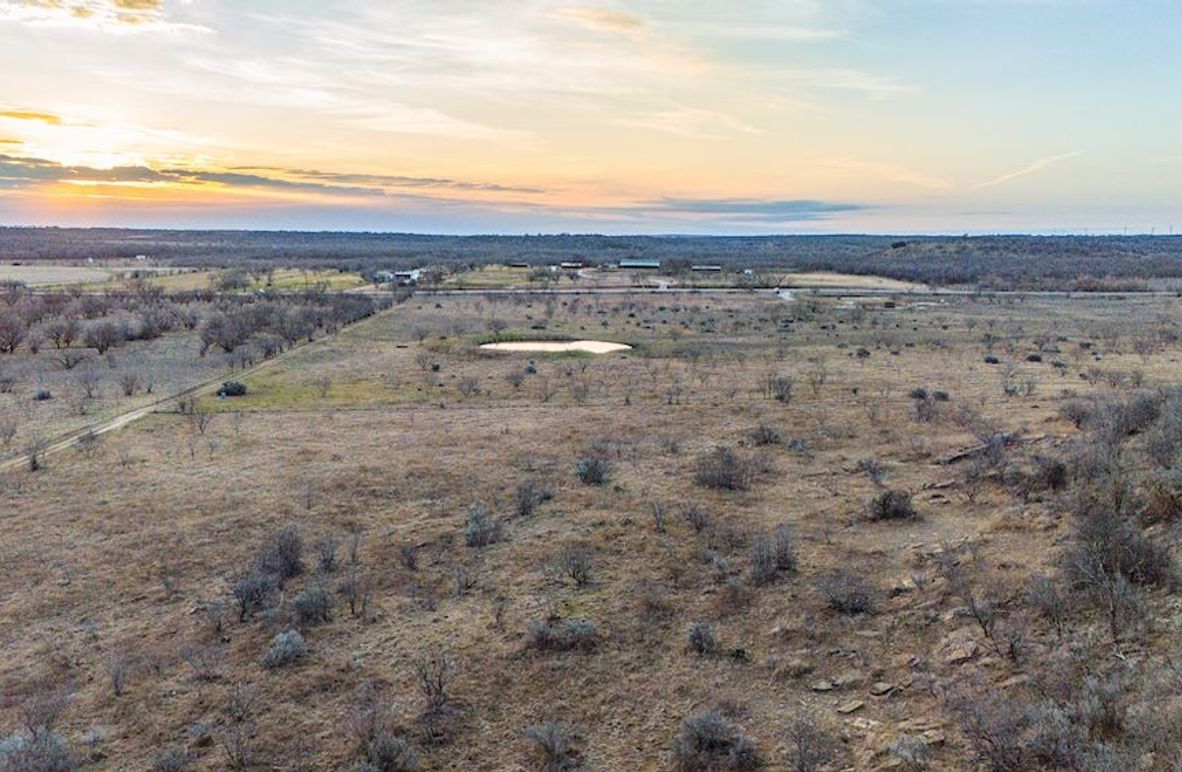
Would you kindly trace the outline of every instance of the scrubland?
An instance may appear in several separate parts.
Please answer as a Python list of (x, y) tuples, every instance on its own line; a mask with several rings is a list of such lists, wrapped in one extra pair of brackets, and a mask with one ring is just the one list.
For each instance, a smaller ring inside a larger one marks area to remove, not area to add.
[[(11, 768), (180, 769), (1174, 769), (1180, 764), (1175, 545), (1182, 506), (1182, 392), (1177, 392), (1180, 314), (1166, 298), (833, 298), (703, 294), (414, 296), (372, 314), (341, 319), (244, 378), (245, 396), (170, 404), (127, 428), (4, 475), (5, 528), (0, 539), (1, 756)], [(482, 341), (554, 337), (609, 339), (636, 347), (622, 354), (528, 356), (480, 351)], [(266, 358), (257, 329), (234, 346)], [(187, 334), (211, 340), (209, 316)]]

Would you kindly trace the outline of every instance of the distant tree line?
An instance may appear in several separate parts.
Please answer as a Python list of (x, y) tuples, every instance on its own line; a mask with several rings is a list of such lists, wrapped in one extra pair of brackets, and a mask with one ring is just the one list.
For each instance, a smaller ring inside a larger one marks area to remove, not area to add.
[(441, 266), (456, 268), (512, 262), (538, 266), (564, 261), (581, 261), (590, 266), (630, 258), (657, 259), (674, 267), (699, 262), (717, 263), (729, 269), (776, 270), (825, 270), (874, 275), (940, 285), (964, 284), (1006, 289), (1143, 290), (1147, 279), (1182, 278), (1182, 238), (1160, 236), (1092, 237), (987, 236), (952, 238), (843, 235), (734, 237), (559, 235), (513, 236), (442, 236), (376, 233), (127, 230), (118, 229), (0, 228), (0, 262), (126, 259), (145, 254), (155, 261), (195, 266), (243, 268), (259, 272), (278, 265), (347, 270), (371, 276), (379, 271)]

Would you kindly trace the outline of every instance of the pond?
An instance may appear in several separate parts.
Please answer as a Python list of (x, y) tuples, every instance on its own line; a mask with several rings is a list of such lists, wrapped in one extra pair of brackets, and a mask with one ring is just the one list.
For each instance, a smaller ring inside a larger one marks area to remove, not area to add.
[(536, 353), (583, 352), (595, 354), (603, 354), (631, 350), (629, 345), (611, 342), (591, 340), (576, 340), (574, 341), (518, 341), (489, 343), (479, 346), (483, 350)]

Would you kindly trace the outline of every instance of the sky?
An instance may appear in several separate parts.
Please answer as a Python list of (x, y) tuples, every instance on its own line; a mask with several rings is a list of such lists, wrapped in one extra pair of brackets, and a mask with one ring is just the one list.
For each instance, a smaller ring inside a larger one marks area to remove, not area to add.
[(0, 0), (0, 225), (30, 225), (407, 231), (431, 233), (1019, 233), (1182, 232), (1182, 45), (1182, 2), (1167, 0), (333, 0)]

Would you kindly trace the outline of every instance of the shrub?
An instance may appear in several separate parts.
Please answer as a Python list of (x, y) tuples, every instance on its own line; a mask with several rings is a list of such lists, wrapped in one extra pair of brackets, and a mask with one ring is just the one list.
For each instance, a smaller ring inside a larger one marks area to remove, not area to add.
[(270, 669), (280, 667), (297, 662), (307, 656), (309, 650), (301, 634), (297, 630), (292, 629), (279, 633), (273, 638), (271, 646), (265, 654), (262, 662), (263, 666)]
[(756, 585), (761, 585), (769, 583), (775, 579), (776, 573), (770, 539), (762, 536), (754, 541), (749, 551), (749, 566), (751, 582)]
[(793, 378), (786, 376), (772, 374), (765, 377), (762, 388), (765, 398), (772, 399), (784, 403), (788, 403), (791, 401), (794, 382)]
[(1034, 465), (1035, 469), (1033, 477), (1037, 485), (1043, 489), (1060, 490), (1066, 486), (1068, 479), (1067, 467), (1063, 462), (1057, 459), (1041, 455), (1034, 458)]
[(418, 562), (419, 546), (411, 541), (400, 545), (398, 549), (398, 562), (408, 571), (416, 571), (418, 567)]
[(835, 760), (838, 744), (836, 738), (821, 727), (813, 714), (802, 706), (791, 714), (786, 732), (790, 763), (789, 768), (795, 772), (815, 772)]
[(756, 469), (755, 465), (751, 460), (740, 458), (732, 449), (721, 446), (699, 459), (695, 475), (695, 482), (702, 487), (717, 489), (740, 491), (748, 490), (752, 483)]
[(782, 572), (796, 572), (797, 562), (794, 545), (793, 533), (790, 525), (783, 523), (776, 527), (773, 532), (771, 538), (772, 553), (775, 569)]
[(1145, 484), (1144, 503), (1141, 512), (1141, 520), (1147, 524), (1169, 523), (1182, 517), (1182, 472), (1176, 471), (1157, 473), (1150, 477)]
[(994, 365), (1000, 364), (999, 358), (993, 355), (988, 355), (984, 357), (984, 363)]
[(839, 570), (820, 582), (820, 588), (826, 597), (829, 606), (840, 613), (851, 615), (872, 612), (873, 604), (870, 590), (864, 582), (857, 576), (847, 571)]
[(530, 625), (528, 633), (528, 643), (533, 648), (545, 651), (576, 651), (589, 652), (594, 651), (598, 645), (598, 632), (595, 623), (579, 619), (535, 621)]
[(544, 772), (563, 772), (579, 768), (578, 755), (574, 745), (576, 733), (569, 725), (549, 720), (525, 729), (524, 735), (536, 748), (541, 761), (540, 769)]
[(749, 554), (751, 582), (758, 586), (773, 581), (780, 572), (794, 572), (796, 568), (796, 559), (791, 528), (788, 524), (780, 524), (770, 536), (760, 537), (752, 544)]
[(122, 696), (133, 674), (135, 664), (133, 656), (123, 650), (115, 650), (111, 655), (107, 663), (107, 672), (113, 693), (117, 696)]
[(759, 764), (753, 741), (742, 734), (730, 720), (717, 710), (709, 710), (684, 719), (676, 745), (676, 755), (679, 769), (687, 772), (701, 770), (734, 769), (755, 769)]
[(411, 772), (419, 768), (420, 760), (417, 751), (404, 740), (385, 729), (379, 729), (369, 738), (364, 747), (365, 766), (357, 770), (357, 772)]
[(897, 520), (914, 519), (917, 515), (912, 503), (912, 496), (910, 492), (897, 490), (888, 490), (873, 499), (870, 503), (868, 509), (868, 515), (870, 520)]
[(237, 578), (232, 585), (232, 591), (239, 605), (239, 621), (244, 622), (254, 613), (266, 607), (276, 587), (272, 576), (259, 570), (251, 570)]
[(1119, 575), (1136, 585), (1170, 584), (1176, 577), (1173, 562), (1168, 551), (1152, 542), (1141, 529), (1102, 502), (1083, 502), (1076, 514), (1074, 542), (1067, 554), (1069, 575), (1078, 582), (1093, 585), (1097, 583), (1115, 583)]
[(501, 541), (503, 537), (503, 524), (498, 520), (493, 518), (483, 503), (477, 502), (469, 507), (467, 521), (465, 529), (465, 541), (468, 547), (482, 547)]
[(587, 485), (600, 485), (606, 483), (610, 475), (610, 465), (606, 458), (598, 457), (589, 457), (580, 459), (575, 463), (574, 472), (581, 482)]
[[(1087, 729), (1060, 706), (1050, 701), (1034, 704), (1013, 699), (1008, 695), (986, 695), (969, 693), (955, 696), (951, 706), (962, 733), (983, 768), (998, 770), (1039, 769), (1095, 769), (1086, 762), (1085, 751), (1088, 742)], [(1127, 768), (1120, 766), (1103, 766), (1107, 769)]]
[(425, 711), (431, 713), (443, 713), (450, 703), (448, 691), (456, 673), (453, 657), (441, 650), (434, 650), (416, 658), (410, 663), (420, 691), (425, 701)]
[(369, 575), (360, 571), (354, 564), (337, 586), (337, 592), (345, 599), (349, 606), (352, 616), (364, 616), (367, 612), (368, 606), (373, 584)]
[(221, 676), (220, 668), (224, 662), (224, 650), (217, 646), (196, 646), (187, 647), (181, 651), (181, 658), (192, 668), (194, 677), (201, 681), (217, 681)]
[(53, 399), (52, 394), (50, 390), (45, 388), (39, 388), (34, 391), (33, 397), (34, 401), (48, 401)]
[(158, 755), (153, 765), (153, 772), (183, 772), (191, 766), (192, 759), (188, 751), (179, 747), (166, 750)]
[(576, 586), (581, 588), (590, 584), (592, 577), (592, 567), (589, 552), (585, 549), (577, 547), (569, 547), (563, 551), (560, 561), (561, 568), (565, 574), (575, 582)]
[(1057, 634), (1061, 636), (1065, 619), (1069, 610), (1069, 602), (1060, 591), (1058, 586), (1054, 579), (1044, 574), (1037, 574), (1032, 576), (1026, 592), (1027, 601), (1039, 615), (1045, 618), (1055, 626)]
[(922, 399), (913, 400), (913, 407), (915, 416), (918, 421), (928, 423), (934, 421), (939, 415), (939, 405), (935, 400), (929, 397)]
[(711, 656), (717, 653), (719, 647), (709, 624), (703, 621), (697, 621), (689, 629), (687, 639), (687, 645), (690, 652), (703, 656)]
[(303, 556), (303, 542), (298, 528), (291, 526), (272, 533), (260, 550), (257, 559), (259, 569), (274, 576), (281, 588), (286, 580), (300, 575), (304, 571)]
[(247, 392), (247, 388), (245, 384), (235, 381), (227, 381), (222, 384), (216, 392), (216, 396), (221, 397), (236, 397), (245, 396)]
[(710, 527), (711, 519), (707, 510), (700, 504), (696, 502), (687, 502), (681, 509), (681, 516), (691, 527), (695, 533), (701, 533), (705, 531)]
[(315, 546), (318, 556), (318, 569), (323, 573), (330, 573), (336, 570), (337, 566), (337, 551), (339, 547), (340, 541), (338, 537), (334, 535), (326, 535), (316, 541)]
[(1044, 360), (1041, 355), (1036, 353), (1033, 353), (1026, 356), (1026, 361), (1032, 363), (1040, 363)]
[(292, 611), (295, 623), (301, 626), (309, 626), (330, 620), (331, 600), (328, 592), (323, 586), (315, 585), (305, 589), (295, 596), (292, 601)]
[(1076, 400), (1063, 404), (1060, 408), (1060, 415), (1067, 420), (1077, 429), (1084, 427), (1091, 419), (1094, 412), (1091, 406), (1082, 401)]
[(929, 396), (927, 390), (921, 387), (917, 387), (911, 389), (908, 393), (908, 397), (914, 400), (927, 400)]
[(887, 475), (887, 470), (885, 466), (874, 457), (866, 457), (859, 460), (857, 464), (858, 471), (865, 473), (871, 480), (875, 484), (879, 486)]
[(15, 772), (72, 772), (80, 768), (80, 763), (58, 733), (45, 727), (37, 727), (35, 731), (24, 730), (0, 739), (0, 770)]
[(554, 496), (551, 489), (531, 478), (522, 481), (516, 488), (517, 513), (523, 517), (531, 515), (537, 506), (549, 500)]
[(1145, 444), (1146, 452), (1156, 465), (1163, 467), (1173, 467), (1182, 447), (1182, 408), (1175, 397), (1170, 400), (1167, 411), (1157, 423), (1146, 433)]
[(1135, 395), (1126, 401), (1115, 401), (1107, 403), (1099, 419), (1105, 431), (1116, 437), (1125, 437), (1138, 434), (1152, 425), (1160, 417), (1164, 400), (1157, 394), (1142, 393)]
[(770, 425), (763, 424), (750, 431), (749, 436), (752, 443), (757, 446), (765, 446), (778, 445), (784, 443), (784, 438), (781, 432)]

